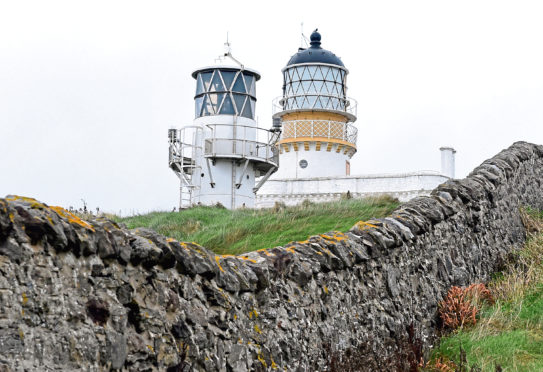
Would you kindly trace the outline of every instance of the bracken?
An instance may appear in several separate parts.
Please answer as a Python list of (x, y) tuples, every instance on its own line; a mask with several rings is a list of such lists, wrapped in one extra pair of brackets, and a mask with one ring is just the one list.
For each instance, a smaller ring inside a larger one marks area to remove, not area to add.
[(485, 301), (490, 304), (494, 303), (493, 297), (484, 284), (473, 284), (465, 288), (454, 286), (450, 288), (446, 296), (439, 304), (439, 313), (440, 317), (443, 322), (443, 327), (448, 328), (453, 330), (468, 325), (476, 325), (476, 315)]

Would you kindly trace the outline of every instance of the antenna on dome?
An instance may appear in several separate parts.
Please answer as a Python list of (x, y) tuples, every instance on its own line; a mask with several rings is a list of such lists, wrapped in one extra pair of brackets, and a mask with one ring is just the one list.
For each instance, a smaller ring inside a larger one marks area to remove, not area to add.
[[(309, 47), (308, 39), (307, 38), (304, 34), (303, 29), (303, 22), (301, 22), (301, 42), (299, 50), (300, 49), (304, 49), (308, 47)], [(305, 42), (305, 47), (304, 45)]]
[(225, 46), (225, 56), (230, 55), (231, 53), (231, 44), (229, 42), (229, 33), (227, 30), (227, 36)]
[(244, 65), (239, 61), (235, 58), (233, 56), (231, 50), (231, 44), (229, 41), (229, 32), (227, 32), (227, 36), (226, 41), (224, 44), (225, 50), (224, 54), (215, 59), (215, 62), (222, 62), (227, 58), (229, 58), (242, 68), (243, 71), (244, 69)]

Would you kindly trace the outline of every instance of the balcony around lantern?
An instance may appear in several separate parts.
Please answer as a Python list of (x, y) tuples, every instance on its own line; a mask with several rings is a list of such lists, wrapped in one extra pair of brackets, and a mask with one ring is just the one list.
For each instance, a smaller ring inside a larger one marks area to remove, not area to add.
[(357, 112), (357, 104), (356, 100), (350, 97), (344, 97), (326, 94), (304, 94), (276, 97), (272, 102), (272, 112), (273, 118), (277, 118), (292, 112), (303, 111), (317, 111), (338, 113), (348, 118), (349, 121), (353, 122), (356, 120)]
[(348, 123), (335, 121), (323, 120), (290, 120), (282, 122), (282, 130), (281, 141), (290, 142), (295, 139), (310, 139), (316, 141), (323, 141), (338, 140), (344, 142), (349, 145), (356, 148), (357, 132), (357, 128), (353, 125)]
[(276, 144), (279, 139), (279, 133), (265, 129), (247, 125), (215, 124), (206, 124), (205, 134), (204, 157), (214, 159), (220, 158), (248, 160), (254, 163), (256, 168), (263, 174), (273, 167), (277, 168), (279, 163), (279, 154)]

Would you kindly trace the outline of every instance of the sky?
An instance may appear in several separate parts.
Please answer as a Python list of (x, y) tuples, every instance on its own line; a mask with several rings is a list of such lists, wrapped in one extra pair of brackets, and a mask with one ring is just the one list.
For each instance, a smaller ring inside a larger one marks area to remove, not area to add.
[(257, 84), (257, 113), (259, 127), (271, 127), (272, 100), (281, 94), (282, 80), (281, 70), (301, 44), (301, 29), (307, 37), (317, 27), (322, 36), (322, 47), (338, 55), (349, 70), (347, 94), (358, 101), (358, 151), (351, 161), (351, 174), (390, 173), (440, 169), (440, 146), (453, 146), (456, 150), (456, 176), (461, 178), (486, 159), (519, 140), (543, 144), (543, 1), (440, 1), (390, 1), (184, 1), (0, 1), (0, 197), (11, 194), (34, 197), (50, 205), (81, 208), (84, 200), (89, 207), (124, 215), (170, 209), (178, 204), (178, 179), (168, 167), (167, 129), (193, 123), (195, 82), (191, 71), (211, 64), (224, 50), (227, 32), (234, 56), (247, 67), (259, 71), (263, 77)]

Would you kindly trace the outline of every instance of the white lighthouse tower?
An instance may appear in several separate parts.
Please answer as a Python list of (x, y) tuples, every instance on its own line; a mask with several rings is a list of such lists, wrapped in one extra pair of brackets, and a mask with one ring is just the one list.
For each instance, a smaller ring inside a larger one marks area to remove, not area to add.
[(347, 97), (346, 93), (347, 89), (346, 80), (348, 72), (341, 60), (331, 52), (321, 48), (321, 35), (315, 30), (310, 37), (310, 47), (306, 49), (300, 48), (298, 52), (291, 57), (286, 67), (282, 70), (284, 79), (283, 96), (274, 102), (274, 119), (280, 119), (282, 123), (282, 134), (279, 142), (281, 167), (273, 179), (291, 179), (342, 176), (350, 175), (350, 159), (356, 151), (357, 130), (352, 123), (356, 120), (356, 101)]
[[(278, 167), (278, 151), (276, 145), (281, 131), (277, 128), (270, 130), (258, 128), (255, 119), (256, 92), (255, 86), (260, 77), (258, 72), (246, 68), (234, 58), (228, 50), (216, 65), (198, 69), (191, 74), (196, 80), (195, 109), (195, 118), (193, 124), (182, 128), (169, 130), (169, 166), (180, 179), (180, 209), (186, 208), (196, 205), (214, 205), (219, 203), (230, 209), (242, 207), (254, 207), (255, 194), (259, 188)], [(260, 177), (258, 183), (254, 182)]]
[(331, 52), (321, 47), (321, 36), (316, 30), (310, 35), (311, 45), (308, 49), (301, 48), (292, 56), (283, 70), (283, 95), (273, 101), (273, 109), (274, 125), (282, 123), (282, 131), (278, 145), (280, 153), (280, 168), (259, 191), (257, 198), (257, 206), (261, 208), (271, 207), (278, 203), (293, 206), (307, 200), (313, 202), (326, 202), (340, 199), (348, 195), (355, 198), (361, 198), (386, 194), (404, 201), (420, 195), (429, 195), (434, 188), (454, 176), (454, 148), (442, 148), (442, 173), (430, 171), (420, 171), (396, 174), (350, 175), (350, 160), (357, 150), (357, 130), (355, 126), (357, 105), (354, 99), (347, 97), (347, 79), (348, 71), (341, 60)]

